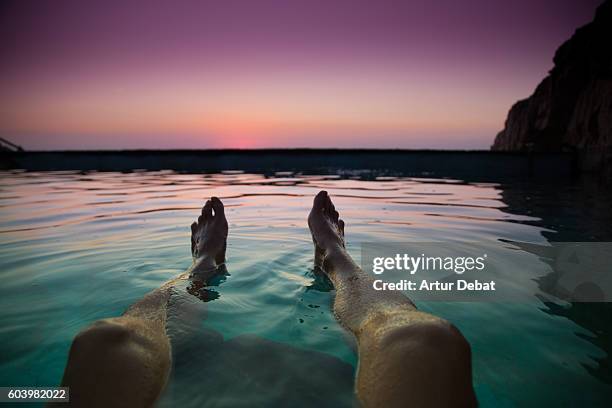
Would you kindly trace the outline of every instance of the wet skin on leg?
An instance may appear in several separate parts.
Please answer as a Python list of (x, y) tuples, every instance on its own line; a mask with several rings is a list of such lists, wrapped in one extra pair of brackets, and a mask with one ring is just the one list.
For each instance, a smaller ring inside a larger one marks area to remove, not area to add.
[(178, 281), (190, 278), (205, 281), (215, 275), (218, 266), (225, 261), (226, 240), (228, 232), (228, 226), (222, 202), (215, 196), (205, 204), (197, 221), (191, 225), (191, 244), (193, 263), (189, 270), (150, 293), (134, 304), (120, 317), (99, 320), (77, 334), (72, 343), (61, 386), (70, 386), (70, 405), (78, 407), (151, 407), (161, 393), (167, 381), (171, 365), (171, 353), (169, 340), (166, 331), (167, 307), (173, 288)]
[(377, 291), (372, 288), (373, 279), (354, 262), (345, 249), (345, 223), (340, 217), (326, 191), (321, 191), (315, 198), (308, 222), (315, 247), (315, 266), (326, 274), (333, 284), (336, 292), (333, 307), (335, 316), (345, 328), (354, 334), (357, 340), (359, 361), (355, 387), (358, 398), (367, 407), (401, 407), (405, 406), (426, 407), (472, 407), (477, 405), (472, 385), (471, 352), (469, 344), (460, 332), (449, 322), (436, 316), (418, 311), (415, 305), (405, 296), (396, 292)]

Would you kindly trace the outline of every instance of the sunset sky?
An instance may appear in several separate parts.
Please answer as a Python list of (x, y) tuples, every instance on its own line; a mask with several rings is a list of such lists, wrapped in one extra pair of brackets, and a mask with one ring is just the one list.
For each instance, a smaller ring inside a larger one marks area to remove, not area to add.
[(489, 148), (512, 103), (529, 95), (551, 67), (555, 49), (579, 27), (591, 20), (599, 0), (468, 0), (340, 1), (328, 0), (113, 1), (18, 0), (0, 5), (0, 135), (30, 150), (69, 149), (327, 147), (438, 148)]

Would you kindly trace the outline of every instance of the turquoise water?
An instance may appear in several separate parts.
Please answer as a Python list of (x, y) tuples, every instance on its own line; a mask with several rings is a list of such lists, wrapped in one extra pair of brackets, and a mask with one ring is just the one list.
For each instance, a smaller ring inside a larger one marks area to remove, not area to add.
[[(8, 172), (0, 173), (0, 385), (43, 386), (59, 384), (73, 335), (97, 319), (120, 314), (139, 297), (190, 267), (189, 227), (206, 198), (215, 195), (224, 200), (229, 227), (227, 274), (207, 290), (205, 302), (180, 290), (172, 305), (169, 328), (174, 350), (173, 375), (159, 406), (267, 406), (279, 404), (337, 406), (354, 404), (351, 390), (356, 360), (352, 340), (335, 321), (330, 309), (333, 290), (312, 273), (312, 244), (305, 220), (314, 194), (321, 189), (328, 190), (345, 220), (349, 251), (358, 261), (361, 241), (455, 241), (498, 242), (507, 262), (538, 259), (510, 244), (514, 241), (546, 244), (551, 240), (610, 240), (609, 201), (596, 186), (580, 184), (552, 185), (470, 183), (454, 180), (377, 177), (376, 173), (363, 171), (330, 176), (308, 176), (289, 173), (266, 175), (231, 172), (207, 175), (166, 172), (136, 172), (132, 173)], [(612, 394), (610, 371), (610, 309), (605, 305), (575, 305), (543, 303), (534, 284), (532, 301), (516, 303), (422, 303), (419, 307), (453, 321), (472, 344), (475, 388), (482, 406), (607, 406)], [(547, 266), (541, 262), (537, 273), (546, 273)]]

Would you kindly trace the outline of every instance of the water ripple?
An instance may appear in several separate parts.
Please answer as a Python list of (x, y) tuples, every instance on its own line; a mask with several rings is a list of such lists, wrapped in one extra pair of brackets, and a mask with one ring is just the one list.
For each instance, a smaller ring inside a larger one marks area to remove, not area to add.
[[(587, 236), (602, 235), (607, 225), (560, 208), (578, 208), (575, 192), (528, 190), (524, 187), (450, 180), (379, 175), (370, 170), (329, 175), (302, 175), (298, 173), (278, 173), (273, 176), (232, 171), (215, 174), (182, 174), (169, 171), (120, 173), (102, 172), (0, 172), (0, 272), (4, 281), (0, 289), (0, 384), (43, 386), (59, 383), (72, 338), (79, 330), (98, 318), (119, 315), (134, 301), (190, 266), (189, 228), (207, 198), (218, 195), (224, 202), (230, 226), (227, 267), (230, 274), (209, 289), (216, 300), (203, 303), (191, 296), (184, 299), (190, 318), (173, 310), (173, 321), (183, 321), (171, 331), (179, 354), (175, 358), (187, 365), (177, 368), (169, 388), (177, 401), (197, 401), (201, 396), (200, 382), (192, 380), (204, 364), (217, 364), (220, 373), (224, 362), (213, 363), (214, 355), (201, 352), (203, 344), (213, 344), (230, 361), (248, 365), (241, 368), (260, 372), (268, 363), (259, 349), (276, 359), (274, 366), (293, 379), (277, 383), (295, 388), (313, 373), (304, 373), (302, 367), (325, 366), (347, 386), (337, 393), (320, 380), (316, 386), (350, 406), (351, 381), (356, 362), (354, 347), (330, 311), (333, 292), (312, 273), (313, 250), (306, 219), (314, 195), (321, 189), (328, 189), (347, 224), (348, 249), (358, 260), (360, 241), (474, 241), (547, 243), (546, 234), (586, 231)], [(523, 305), (458, 304), (424, 304), (419, 307), (454, 321), (473, 345), (475, 386), (482, 406), (515, 405), (545, 405), (561, 390), (565, 401), (579, 402), (578, 396), (588, 394), (596, 404), (605, 386), (585, 369), (606, 355), (597, 345), (596, 335), (568, 319), (546, 313), (541, 301)], [(264, 401), (283, 393), (270, 382), (269, 391), (256, 396)], [(585, 201), (585, 211), (607, 206)], [(517, 248), (501, 248), (508, 253), (517, 253)], [(503, 258), (510, 266), (514, 258)], [(244, 361), (258, 362), (255, 368)], [(228, 390), (229, 384), (216, 383)]]

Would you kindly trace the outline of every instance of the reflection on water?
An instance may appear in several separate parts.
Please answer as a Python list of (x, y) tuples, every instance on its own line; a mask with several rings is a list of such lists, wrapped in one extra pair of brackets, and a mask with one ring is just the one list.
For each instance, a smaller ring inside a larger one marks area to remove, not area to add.
[[(542, 235), (551, 242), (612, 242), (612, 196), (608, 185), (601, 185), (597, 179), (586, 178), (577, 180), (570, 184), (549, 184), (534, 186), (524, 183), (514, 183), (511, 188), (505, 188), (502, 194), (502, 199), (508, 206), (508, 212), (526, 212), (541, 219), (539, 223), (551, 227), (542, 231)], [(582, 363), (585, 370), (600, 381), (607, 384), (612, 384), (612, 303), (564, 303), (544, 302), (544, 311), (554, 316), (559, 316), (570, 320), (587, 330), (586, 334), (578, 331), (577, 335), (605, 352), (603, 355), (594, 356), (592, 361)], [(539, 279), (540, 286), (545, 290), (557, 277), (552, 273)], [(612, 395), (612, 390), (608, 390), (609, 395)]]
[[(287, 173), (267, 176), (237, 172), (218, 174), (180, 174), (169, 172), (102, 173), (1, 173), (0, 178), (0, 342), (0, 385), (53, 385), (59, 382), (72, 336), (97, 318), (118, 315), (143, 294), (186, 269), (190, 265), (189, 227), (205, 199), (215, 194), (225, 202), (229, 226), (227, 275), (211, 287), (179, 286), (171, 311), (169, 330), (174, 349), (174, 371), (161, 405), (215, 405), (249, 401), (251, 406), (272, 404), (292, 398), (306, 405), (340, 406), (352, 404), (351, 385), (356, 359), (351, 341), (329, 311), (333, 293), (328, 283), (312, 275), (312, 245), (305, 220), (312, 198), (319, 189), (328, 189), (347, 224), (348, 249), (359, 260), (361, 241), (449, 241), (499, 242), (524, 257), (534, 256), (511, 244), (522, 241), (545, 245), (550, 241), (611, 240), (610, 199), (595, 185), (573, 183), (554, 186), (511, 182), (502, 185), (451, 180), (378, 177), (374, 171), (356, 174), (306, 176)], [(426, 303), (419, 307), (452, 320), (463, 332), (473, 347), (475, 387), (482, 406), (547, 405), (560, 400), (568, 404), (604, 405), (610, 393), (610, 305), (543, 303), (534, 296), (533, 303)], [(509, 254), (505, 262), (516, 260)]]

